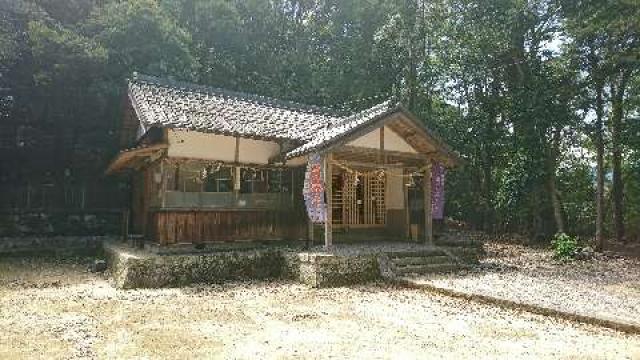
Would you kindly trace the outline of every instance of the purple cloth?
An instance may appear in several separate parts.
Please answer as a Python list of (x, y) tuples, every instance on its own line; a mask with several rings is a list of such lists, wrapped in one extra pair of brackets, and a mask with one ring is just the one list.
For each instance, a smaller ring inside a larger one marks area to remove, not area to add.
[(326, 207), (324, 190), (322, 163), (322, 159), (317, 153), (309, 156), (304, 182), (303, 195), (309, 219), (314, 223), (324, 223), (326, 216)]
[(446, 169), (442, 164), (435, 162), (432, 165), (432, 172), (431, 177), (432, 185), (431, 189), (432, 193), (432, 218), (439, 220), (444, 218), (444, 190)]

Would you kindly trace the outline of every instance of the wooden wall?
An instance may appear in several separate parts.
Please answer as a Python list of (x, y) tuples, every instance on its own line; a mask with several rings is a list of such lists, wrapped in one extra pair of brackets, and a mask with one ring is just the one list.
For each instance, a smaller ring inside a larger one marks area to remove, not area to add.
[(196, 243), (227, 241), (250, 240), (258, 241), (263, 240), (286, 240), (305, 239), (307, 230), (306, 219), (298, 214), (292, 212), (261, 210), (198, 210), (160, 210), (151, 213), (151, 238), (155, 239), (160, 245), (169, 245), (181, 243)]
[(266, 141), (244, 138), (239, 138), (238, 147), (238, 154), (236, 154), (236, 137), (230, 136), (196, 132), (192, 131), (168, 130), (168, 141), (169, 145), (168, 152), (168, 157), (187, 158), (209, 160), (217, 160), (227, 162), (237, 162), (247, 164), (269, 164), (269, 159), (279, 154), (280, 148), (278, 143), (271, 141)]
[[(386, 125), (384, 128), (384, 150), (403, 152), (414, 154), (418, 152), (399, 135)], [(380, 144), (381, 134), (380, 136), (381, 127), (349, 142), (348, 145), (358, 147), (374, 149), (380, 149)]]
[(385, 229), (387, 233), (395, 235), (396, 238), (407, 238), (407, 213), (405, 209), (388, 209), (387, 212), (386, 225), (386, 229)]

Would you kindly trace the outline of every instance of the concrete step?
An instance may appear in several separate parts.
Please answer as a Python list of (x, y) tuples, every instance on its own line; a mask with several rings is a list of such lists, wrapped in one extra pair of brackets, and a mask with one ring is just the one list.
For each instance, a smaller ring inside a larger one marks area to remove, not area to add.
[(442, 249), (435, 248), (430, 249), (425, 249), (414, 251), (397, 251), (391, 252), (387, 255), (392, 259), (410, 257), (423, 257), (436, 256), (447, 255)]
[(416, 256), (410, 257), (406, 257), (392, 258), (393, 263), (397, 265), (417, 265), (440, 264), (449, 263), (453, 260), (449, 256), (445, 255), (431, 255), (433, 256), (420, 257)]
[(438, 264), (416, 265), (410, 265), (396, 266), (395, 271), (394, 271), (396, 275), (419, 274), (436, 273), (445, 272), (449, 272), (461, 269), (462, 268), (460, 265), (451, 263), (446, 263), (442, 264)]
[(465, 239), (436, 239), (433, 243), (437, 246), (451, 247), (480, 248), (484, 245), (482, 242)]
[(483, 254), (484, 252), (484, 248), (482, 247), (468, 247), (448, 246), (443, 246), (442, 248), (448, 252), (461, 253), (470, 253)]
[(473, 263), (477, 263), (480, 258), (485, 255), (485, 250), (481, 247), (477, 248), (467, 247), (445, 247), (448, 253), (449, 253), (464, 261)]

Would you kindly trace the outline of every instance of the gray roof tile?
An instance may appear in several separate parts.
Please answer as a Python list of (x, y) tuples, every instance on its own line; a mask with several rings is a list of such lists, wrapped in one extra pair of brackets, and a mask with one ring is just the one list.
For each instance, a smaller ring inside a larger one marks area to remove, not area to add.
[(330, 124), (341, 122), (341, 117), (325, 109), (272, 99), (264, 97), (174, 81), (136, 74), (129, 82), (129, 95), (140, 120), (147, 129), (152, 126), (185, 129), (207, 132), (225, 133), (243, 136), (293, 140), (304, 142), (312, 138), (315, 133)]
[(323, 108), (305, 105), (259, 96), (142, 75), (136, 73), (129, 83), (128, 92), (133, 106), (139, 119), (147, 130), (151, 127), (173, 128), (259, 138), (278, 139), (295, 141), (299, 146), (286, 154), (287, 158), (299, 156), (321, 148), (326, 144), (349, 133), (353, 130), (372, 121), (390, 110), (395, 104), (390, 101), (386, 101), (371, 108), (349, 116), (344, 116)]
[(286, 154), (286, 158), (289, 159), (315, 151), (320, 149), (332, 142), (337, 140), (366, 125), (380, 118), (395, 109), (395, 104), (388, 100), (373, 107), (345, 118), (341, 122), (327, 126), (316, 134), (312, 139), (300, 146), (290, 151)]

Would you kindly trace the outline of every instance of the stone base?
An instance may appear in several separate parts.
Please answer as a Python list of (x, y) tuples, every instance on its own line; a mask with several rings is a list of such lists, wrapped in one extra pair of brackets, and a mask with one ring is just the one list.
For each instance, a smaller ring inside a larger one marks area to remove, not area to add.
[(100, 251), (104, 241), (113, 240), (115, 237), (93, 236), (44, 236), (40, 237), (34, 236), (26, 237), (0, 237), (0, 256), (5, 255), (9, 255), (13, 256), (20, 255), (40, 255), (44, 254), (59, 255), (94, 255)]
[(108, 263), (116, 287), (125, 289), (136, 288), (152, 288), (181, 286), (193, 283), (209, 283), (227, 280), (281, 278), (297, 280), (312, 287), (322, 287), (339, 286), (370, 281), (381, 277), (375, 254), (360, 255), (340, 255), (320, 253), (309, 253), (286, 247), (279, 247), (236, 250), (223, 250), (205, 253), (167, 253), (163, 254), (132, 248), (120, 243), (106, 243), (104, 247)]
[(295, 245), (284, 243), (265, 246), (257, 243), (251, 248), (245, 243), (241, 249), (235, 246), (212, 246), (206, 249), (178, 248), (155, 248), (135, 249), (121, 243), (105, 243), (105, 251), (115, 284), (118, 288), (151, 288), (187, 285), (191, 283), (206, 283), (237, 279), (286, 278), (296, 280), (312, 287), (324, 287), (341, 286), (371, 281), (395, 276), (397, 270), (388, 256), (423, 257), (425, 261), (430, 262), (429, 255), (438, 249), (424, 245), (407, 243), (377, 243), (342, 246), (334, 248), (327, 252), (317, 248), (303, 250), (299, 243)]
[(298, 253), (299, 265), (299, 274), (298, 279), (303, 283), (313, 287), (327, 287), (340, 286), (366, 282), (381, 278), (376, 254), (343, 256), (332, 254), (306, 253)]
[(286, 267), (283, 252), (277, 249), (261, 250), (225, 251), (203, 254), (170, 254), (162, 255), (130, 248), (123, 244), (107, 243), (104, 248), (115, 286), (119, 288), (151, 288), (183, 286), (193, 283), (206, 283), (237, 279), (254, 279), (275, 278), (289, 275), (297, 270), (290, 270)]

